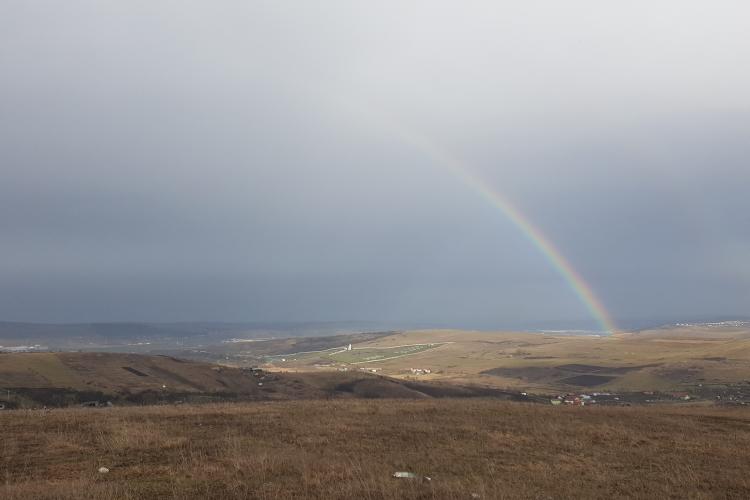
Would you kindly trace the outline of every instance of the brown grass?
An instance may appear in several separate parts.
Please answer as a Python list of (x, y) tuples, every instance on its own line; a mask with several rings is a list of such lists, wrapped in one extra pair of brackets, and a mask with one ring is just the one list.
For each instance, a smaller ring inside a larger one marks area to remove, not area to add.
[[(750, 479), (745, 472), (750, 454), (750, 414), (740, 409), (684, 407), (583, 408), (544, 407), (486, 400), (439, 400), (401, 401), (336, 400), (190, 406), (0, 412), (0, 499), (134, 498), (362, 498), (470, 498), (473, 493), (490, 498), (750, 498)], [(432, 477), (432, 481), (393, 479), (391, 474), (398, 469)], [(112, 469), (108, 474), (96, 473), (101, 465)]]
[[(419, 380), (437, 380), (458, 384), (477, 384), (530, 392), (553, 393), (580, 387), (575, 383), (586, 383), (584, 379), (570, 380), (576, 373), (563, 373), (556, 367), (568, 365), (594, 365), (612, 370), (603, 370), (599, 375), (615, 375), (608, 383), (593, 386), (598, 389), (618, 392), (641, 391), (681, 391), (701, 383), (742, 383), (750, 378), (750, 328), (670, 328), (604, 337), (546, 335), (520, 332), (484, 332), (433, 330), (400, 332), (361, 343), (355, 341), (354, 348), (388, 347), (422, 343), (444, 343), (440, 346), (407, 356), (360, 365), (351, 365), (351, 369), (376, 368), (381, 375), (402, 378), (413, 378), (409, 368), (430, 368), (431, 375), (419, 376)], [(317, 362), (331, 362), (332, 357), (324, 353), (301, 356), (296, 360), (287, 358), (285, 363), (274, 362), (268, 369), (279, 369), (318, 372)]]

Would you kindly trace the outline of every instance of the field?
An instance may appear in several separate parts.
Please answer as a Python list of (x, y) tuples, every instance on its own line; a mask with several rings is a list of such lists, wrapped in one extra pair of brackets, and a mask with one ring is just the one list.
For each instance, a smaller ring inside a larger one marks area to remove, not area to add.
[[(197, 386), (212, 391), (219, 390), (238, 373), (231, 370), (259, 367), (277, 373), (319, 373), (329, 371), (368, 371), (399, 379), (442, 382), (545, 394), (586, 391), (613, 392), (659, 391), (665, 393), (689, 392), (699, 398), (731, 397), (750, 402), (750, 322), (726, 322), (711, 324), (681, 325), (607, 336), (444, 330), (381, 332), (265, 340), (256, 339), (221, 341), (198, 348), (192, 347), (162, 349), (147, 342), (132, 348), (137, 353), (162, 354), (149, 378), (127, 374), (117, 360), (108, 371), (86, 373), (86, 362), (76, 363), (73, 358), (84, 353), (42, 354), (31, 369), (15, 370), (9, 354), (0, 354), (0, 387), (26, 385), (68, 387), (96, 389), (98, 385), (141, 388), (148, 386), (153, 390), (161, 390), (161, 385), (192, 391)], [(210, 371), (218, 364), (225, 366), (224, 380), (219, 383)], [(173, 360), (188, 358), (203, 366), (181, 364)]]
[[(549, 396), (565, 394), (611, 394), (609, 403), (697, 400), (723, 404), (750, 404), (750, 326), (746, 322), (681, 326), (607, 336), (550, 335), (521, 332), (487, 332), (440, 330), (351, 334), (336, 336), (230, 342), (202, 348), (197, 354), (193, 348), (158, 356), (121, 353), (81, 352), (55, 353), (0, 353), (0, 403), (10, 407), (41, 405), (62, 406), (91, 399), (116, 399), (117, 404), (166, 401), (275, 400), (366, 395), (370, 397), (422, 396), (435, 393), (433, 388), (414, 387), (415, 383), (437, 383), (468, 388), (476, 395), (477, 389), (488, 388), (514, 394), (527, 393), (549, 403)], [(378, 381), (359, 381), (347, 391), (355, 373), (363, 377), (365, 372), (387, 377)], [(76, 391), (76, 397), (59, 391)], [(54, 398), (43, 392), (55, 390)]]
[[(670, 328), (598, 338), (506, 332), (415, 331), (233, 343), (209, 354), (225, 366), (169, 356), (98, 352), (0, 353), (0, 452), (0, 499), (262, 498), (378, 499), (415, 498), (750, 498), (750, 481), (744, 471), (750, 455), (750, 413), (744, 405), (750, 400), (750, 332), (744, 324)], [(567, 392), (568, 406), (551, 395)], [(393, 478), (395, 472), (413, 473), (415, 478)]]
[[(0, 496), (6, 500), (88, 498), (254, 498), (267, 499), (312, 498), (326, 499), (377, 498), (749, 498), (750, 482), (745, 470), (750, 454), (750, 414), (741, 409), (662, 406), (622, 408), (557, 407), (479, 400), (386, 400), (309, 401), (89, 409), (0, 411), (3, 438), (0, 444)], [(415, 472), (417, 479), (391, 478), (395, 471)], [(109, 469), (108, 473), (97, 472), (101, 466)]]
[[(728, 324), (681, 326), (607, 336), (572, 336), (511, 332), (482, 332), (441, 330), (399, 332), (353, 343), (353, 351), (333, 355), (312, 353), (298, 358), (268, 359), (265, 366), (270, 370), (299, 371), (319, 371), (323, 369), (374, 369), (387, 376), (406, 379), (439, 380), (452, 383), (471, 384), (546, 393), (597, 389), (601, 391), (693, 391), (696, 395), (714, 391), (717, 395), (727, 391), (750, 395), (750, 324)], [(383, 355), (390, 349), (410, 345), (431, 346), (394, 356)], [(368, 364), (356, 364), (366, 359)]]
[(408, 356), (434, 348), (442, 344), (420, 344), (380, 347), (375, 346), (367, 347), (359, 347), (349, 350), (345, 347), (337, 347), (316, 351), (293, 352), (289, 353), (264, 356), (260, 358), (267, 365), (282, 365), (287, 362), (291, 366), (297, 366), (301, 364), (312, 364), (317, 367), (338, 363), (342, 366), (364, 364), (389, 360)]

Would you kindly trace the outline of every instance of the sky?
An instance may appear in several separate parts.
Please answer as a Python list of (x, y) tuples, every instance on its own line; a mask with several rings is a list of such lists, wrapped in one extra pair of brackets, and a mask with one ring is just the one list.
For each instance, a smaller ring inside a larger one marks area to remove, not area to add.
[(515, 205), (570, 263), (617, 322), (750, 316), (750, 35), (746, 32), (750, 6), (744, 1), (430, 1), (56, 1), (0, 0), (0, 320), (49, 322), (120, 321), (366, 321), (478, 328), (597, 327), (588, 309), (561, 274), (510, 219), (410, 138), (417, 137)]

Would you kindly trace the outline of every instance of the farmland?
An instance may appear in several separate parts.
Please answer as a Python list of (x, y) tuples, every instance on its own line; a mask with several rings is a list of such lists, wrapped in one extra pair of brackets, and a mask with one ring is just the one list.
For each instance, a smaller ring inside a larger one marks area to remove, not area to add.
[[(398, 332), (352, 343), (352, 351), (333, 350), (322, 355), (314, 354), (297, 358), (269, 358), (265, 366), (268, 370), (301, 371), (374, 369), (387, 376), (404, 379), (435, 380), (452, 383), (471, 384), (546, 393), (595, 388), (601, 391), (679, 391), (690, 390), (703, 393), (710, 390), (723, 391), (729, 386), (745, 388), (750, 380), (750, 326), (730, 324), (714, 326), (696, 325), (670, 327), (608, 336), (570, 336), (516, 332), (487, 332), (443, 330)], [(397, 346), (428, 346), (428, 348), (397, 352)], [(385, 356), (389, 349), (398, 356)]]
[(428, 350), (438, 346), (434, 344), (415, 344), (411, 345), (388, 347), (360, 347), (349, 350), (345, 347), (339, 347), (316, 351), (307, 351), (265, 356), (261, 359), (269, 364), (292, 363), (298, 362), (307, 363), (313, 362), (318, 364), (329, 362), (355, 365), (389, 360), (407, 356)]

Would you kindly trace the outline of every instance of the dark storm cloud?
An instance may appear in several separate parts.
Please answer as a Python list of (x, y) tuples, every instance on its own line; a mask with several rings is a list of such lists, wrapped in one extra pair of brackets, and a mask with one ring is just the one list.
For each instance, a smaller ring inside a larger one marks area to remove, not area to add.
[(637, 2), (615, 6), (592, 2), (525, 4), (421, 2), (378, 4), (331, 2), (322, 7), (303, 2), (6, 2), (0, 6), (0, 235), (0, 319), (48, 321), (120, 320), (309, 320), (364, 319), (480, 326), (538, 326), (554, 320), (588, 322), (587, 311), (543, 257), (504, 216), (403, 138), (399, 128), (427, 138), (514, 201), (548, 234), (619, 318), (746, 314), (750, 296), (749, 124), (750, 42), (745, 33), (743, 3)]

